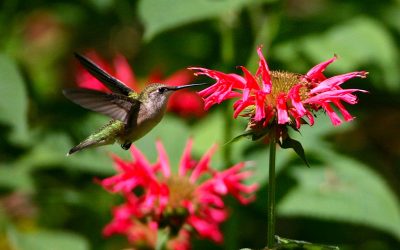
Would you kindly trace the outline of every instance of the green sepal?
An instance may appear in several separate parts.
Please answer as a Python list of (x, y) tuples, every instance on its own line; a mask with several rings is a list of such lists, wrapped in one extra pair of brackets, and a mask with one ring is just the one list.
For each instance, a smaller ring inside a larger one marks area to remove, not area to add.
[(304, 149), (299, 141), (293, 139), (287, 134), (283, 139), (282, 137), (282, 142), (278, 141), (279, 144), (281, 148), (285, 149), (292, 148), (296, 153), (303, 161), (309, 168), (310, 166), (306, 158)]

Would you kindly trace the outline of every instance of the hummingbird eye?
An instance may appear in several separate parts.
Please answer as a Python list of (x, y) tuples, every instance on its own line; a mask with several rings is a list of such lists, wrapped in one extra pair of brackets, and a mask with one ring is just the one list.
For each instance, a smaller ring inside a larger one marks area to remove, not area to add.
[(167, 91), (167, 88), (163, 87), (160, 87), (158, 90), (159, 93), (162, 94)]

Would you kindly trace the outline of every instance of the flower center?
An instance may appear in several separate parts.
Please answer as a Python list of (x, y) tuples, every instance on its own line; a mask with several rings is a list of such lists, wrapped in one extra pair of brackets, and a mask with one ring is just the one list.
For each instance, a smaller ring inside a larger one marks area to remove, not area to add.
[(190, 182), (188, 178), (183, 176), (172, 175), (167, 181), (167, 185), (169, 189), (169, 199), (168, 206), (172, 208), (177, 208), (181, 206), (181, 202), (184, 200), (193, 200), (194, 196), (194, 192), (197, 186)]
[[(270, 71), (271, 75), (272, 87), (271, 92), (267, 97), (267, 103), (273, 105), (274, 107), (277, 102), (277, 98), (281, 93), (288, 94), (292, 87), (299, 83), (302, 83), (305, 87), (305, 81), (304, 83), (301, 79), (301, 75), (299, 74), (286, 72), (284, 71)], [(300, 88), (300, 93), (301, 99), (305, 99), (306, 97), (306, 88), (301, 87), (303, 88)]]

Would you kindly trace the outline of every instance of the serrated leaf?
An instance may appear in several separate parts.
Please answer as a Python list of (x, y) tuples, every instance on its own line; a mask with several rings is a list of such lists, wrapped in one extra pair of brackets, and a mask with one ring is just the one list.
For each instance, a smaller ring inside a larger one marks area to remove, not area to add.
[(197, 21), (222, 16), (227, 17), (247, 4), (250, 4), (256, 2), (253, 0), (220, 0), (216, 1), (212, 0), (193, 0), (189, 1), (183, 0), (141, 0), (138, 7), (139, 15), (145, 26), (145, 39), (149, 40), (157, 34), (167, 30)]
[(72, 250), (70, 249), (79, 250), (88, 250), (89, 246), (88, 242), (83, 238), (75, 234), (65, 232), (49, 231), (42, 230), (38, 231), (30, 232), (21, 232), (13, 228), (10, 228), (7, 233), (8, 238), (14, 249), (23, 250)]
[(310, 169), (294, 168), (291, 171), (292, 176), (298, 180), (299, 185), (288, 194), (284, 198), (278, 206), (278, 212), (283, 216), (303, 216), (329, 220), (348, 222), (361, 224), (383, 230), (391, 234), (400, 239), (400, 205), (395, 195), (389, 188), (381, 177), (359, 162), (345, 157), (334, 154), (321, 153), (320, 157), (326, 160), (326, 165)]
[(24, 83), (14, 61), (4, 54), (0, 54), (0, 123), (10, 126), (11, 128), (10, 140), (17, 143), (26, 143), (28, 139), (27, 118), (27, 95)]

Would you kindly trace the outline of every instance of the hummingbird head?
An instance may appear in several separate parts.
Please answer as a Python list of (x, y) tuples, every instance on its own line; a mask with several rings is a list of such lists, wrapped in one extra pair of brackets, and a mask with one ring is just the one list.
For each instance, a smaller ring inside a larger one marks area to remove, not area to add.
[(152, 105), (156, 105), (157, 107), (161, 107), (165, 105), (167, 102), (171, 94), (175, 91), (191, 87), (197, 86), (206, 85), (206, 83), (193, 84), (177, 86), (170, 86), (163, 84), (158, 83), (154, 83), (154, 84), (149, 85), (142, 91), (141, 95), (141, 99)]

